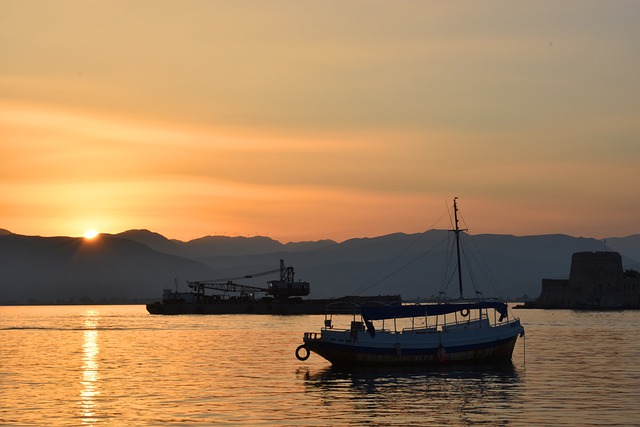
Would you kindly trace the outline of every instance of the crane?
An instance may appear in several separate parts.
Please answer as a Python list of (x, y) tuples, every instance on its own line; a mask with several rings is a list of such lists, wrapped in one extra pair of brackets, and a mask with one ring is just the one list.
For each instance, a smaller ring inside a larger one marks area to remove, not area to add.
[[(307, 296), (310, 292), (310, 286), (309, 282), (303, 281), (294, 281), (295, 272), (293, 267), (285, 267), (284, 260), (280, 259), (280, 269), (228, 279), (225, 281), (199, 281), (187, 282), (188, 286), (193, 289), (199, 294), (204, 294), (205, 289), (209, 289), (224, 292), (228, 292), (245, 294), (258, 293), (265, 293), (279, 299), (285, 299), (295, 296)], [(234, 280), (244, 279), (277, 273), (280, 272), (280, 279), (268, 281), (268, 288), (263, 288), (235, 283)]]

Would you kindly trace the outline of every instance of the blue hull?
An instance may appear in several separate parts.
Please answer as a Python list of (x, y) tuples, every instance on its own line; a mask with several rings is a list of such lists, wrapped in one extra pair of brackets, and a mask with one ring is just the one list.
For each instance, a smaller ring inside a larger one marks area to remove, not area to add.
[(390, 348), (379, 348), (327, 342), (320, 340), (305, 340), (305, 346), (309, 351), (317, 354), (326, 359), (336, 366), (358, 365), (363, 366), (386, 365), (422, 365), (456, 363), (498, 363), (510, 361), (518, 334), (502, 340), (457, 347), (443, 348), (445, 347), (404, 350), (400, 347)]

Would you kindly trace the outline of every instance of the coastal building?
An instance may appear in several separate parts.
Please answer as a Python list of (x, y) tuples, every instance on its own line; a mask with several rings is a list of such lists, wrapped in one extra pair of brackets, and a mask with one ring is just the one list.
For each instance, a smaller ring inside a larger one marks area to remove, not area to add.
[(573, 254), (572, 259), (569, 279), (543, 279), (541, 293), (538, 299), (525, 305), (532, 308), (609, 309), (615, 309), (640, 308), (640, 273), (634, 270), (623, 270), (621, 254), (615, 252), (578, 252)]

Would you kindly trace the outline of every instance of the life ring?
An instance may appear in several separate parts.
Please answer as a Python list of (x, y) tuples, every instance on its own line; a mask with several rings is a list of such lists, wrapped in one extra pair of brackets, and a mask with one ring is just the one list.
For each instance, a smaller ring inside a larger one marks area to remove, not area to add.
[(469, 310), (468, 308), (464, 308), (460, 311), (461, 315), (461, 316), (465, 317), (469, 316)]
[[(301, 361), (304, 361), (308, 359), (310, 355), (310, 353), (307, 347), (303, 344), (299, 346), (298, 346), (295, 352), (296, 358)], [(306, 351), (306, 354), (303, 356), (300, 355), (300, 350), (303, 349)]]

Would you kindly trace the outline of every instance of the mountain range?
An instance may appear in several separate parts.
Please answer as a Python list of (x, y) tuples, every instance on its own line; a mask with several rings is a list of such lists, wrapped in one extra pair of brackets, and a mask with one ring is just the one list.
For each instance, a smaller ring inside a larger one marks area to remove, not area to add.
[[(91, 302), (145, 302), (159, 299), (164, 288), (187, 289), (185, 281), (206, 280), (225, 281), (229, 279), (252, 286), (266, 287), (266, 281), (278, 277), (261, 277), (259, 273), (278, 269), (280, 258), (295, 268), (296, 278), (311, 282), (311, 298), (337, 297), (347, 295), (401, 294), (404, 299), (432, 298), (441, 292), (458, 297), (458, 278), (452, 263), (455, 259), (453, 235), (444, 229), (414, 234), (397, 233), (371, 238), (355, 238), (340, 243), (330, 240), (282, 243), (267, 237), (243, 237), (209, 236), (185, 242), (170, 239), (148, 230), (131, 230), (116, 234), (101, 234), (96, 239), (26, 236), (0, 229), (0, 304)], [(539, 296), (541, 278), (568, 278), (572, 252), (613, 250), (622, 253), (624, 268), (640, 269), (640, 235), (602, 240), (564, 235), (517, 236), (492, 234), (470, 235), (462, 233), (463, 292), (465, 297), (473, 297), (478, 289), (484, 296), (517, 299)]]

